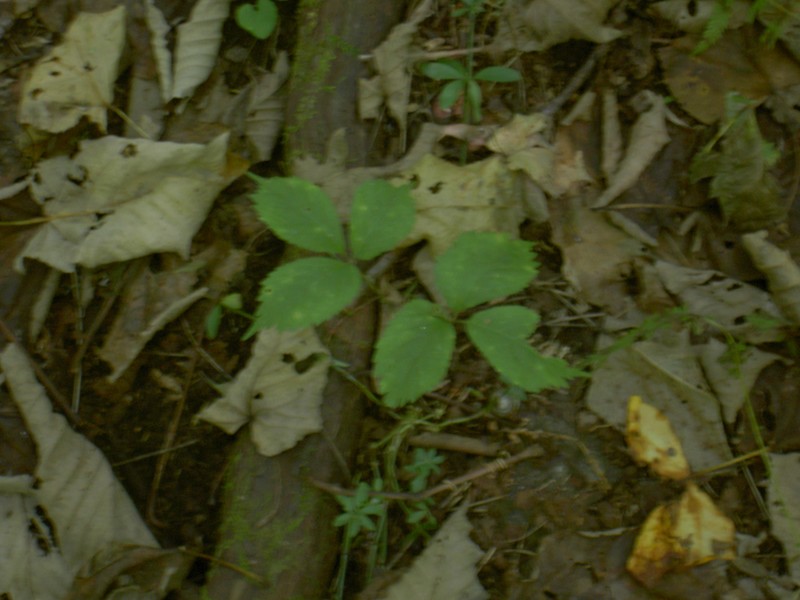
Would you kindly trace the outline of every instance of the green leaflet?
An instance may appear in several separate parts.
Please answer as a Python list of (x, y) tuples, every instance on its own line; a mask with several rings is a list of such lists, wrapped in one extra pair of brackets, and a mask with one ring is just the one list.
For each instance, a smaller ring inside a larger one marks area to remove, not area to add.
[(345, 251), (345, 240), (342, 227), (334, 205), (325, 192), (315, 185), (305, 180), (293, 177), (277, 177), (266, 179), (250, 174), (248, 175), (258, 183), (258, 188), (252, 196), (254, 207), (261, 220), (266, 224), (282, 239), (287, 242), (311, 251), (342, 255)]
[(263, 282), (259, 298), (260, 302), (254, 320), (245, 337), (249, 337), (261, 329), (272, 327), (282, 330), (299, 329), (318, 324), (335, 315), (353, 301), (361, 290), (362, 282), (360, 273), (356, 267), (333, 258), (321, 257), (313, 257), (298, 260), (274, 269)]
[(505, 234), (490, 232), (468, 232), (461, 235), (456, 241), (439, 259), (435, 267), (436, 285), (455, 314), (485, 302), (503, 297), (523, 290), (538, 273), (538, 264), (534, 259), (531, 243), (519, 240), (514, 240)]
[(412, 229), (415, 218), (415, 204), (408, 186), (397, 187), (384, 180), (371, 180), (363, 183), (356, 190), (351, 208), (350, 231), (351, 251), (358, 260), (369, 260), (394, 248), (402, 242)]
[(546, 388), (560, 388), (566, 386), (570, 378), (585, 375), (581, 371), (571, 368), (563, 359), (543, 356), (528, 344), (527, 338), (532, 334), (539, 322), (538, 314), (526, 308), (518, 306), (502, 306), (484, 310), (473, 315), (466, 321), (466, 330), (470, 339), (493, 367), (512, 383), (530, 392), (537, 392)]
[(425, 393), (435, 388), (446, 375), (455, 344), (456, 332), (454, 326), (446, 319), (441, 307), (428, 301), (417, 299), (406, 304), (390, 321), (377, 344), (374, 360), (374, 372), (380, 392), (384, 394), (383, 401), (387, 406), (396, 408), (412, 402)]

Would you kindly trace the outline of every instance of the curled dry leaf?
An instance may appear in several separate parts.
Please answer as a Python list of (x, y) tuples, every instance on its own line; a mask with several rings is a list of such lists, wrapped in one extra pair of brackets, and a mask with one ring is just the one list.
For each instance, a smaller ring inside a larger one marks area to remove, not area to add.
[(665, 109), (663, 99), (655, 94), (647, 93), (651, 105), (649, 109), (642, 113), (633, 126), (625, 155), (616, 171), (608, 182), (608, 187), (600, 196), (594, 204), (594, 209), (606, 206), (622, 193), (634, 185), (650, 162), (669, 141), (665, 120)]
[(38, 460), (33, 478), (26, 476), (0, 478), (0, 508), (4, 518), (0, 520), (0, 590), (18, 600), (62, 600), (66, 596), (73, 578), (98, 552), (123, 544), (135, 544), (156, 548), (158, 545), (100, 451), (82, 436), (74, 432), (64, 417), (54, 412), (43, 388), (37, 381), (27, 357), (17, 345), (11, 344), (0, 355), (0, 365), (13, 399), (21, 413), (36, 445)]
[(760, 231), (742, 236), (744, 246), (755, 264), (764, 274), (767, 278), (772, 298), (786, 318), (796, 325), (800, 325), (800, 269), (788, 252), (784, 251), (767, 241), (767, 231)]
[(189, 20), (178, 27), (174, 62), (173, 85), (169, 98), (182, 98), (190, 96), (199, 85), (207, 79), (216, 61), (218, 51), (222, 38), (222, 26), (228, 15), (230, 0), (198, 0), (192, 10)]
[(381, 102), (384, 98), (390, 114), (399, 124), (401, 131), (405, 131), (411, 82), (411, 68), (413, 64), (411, 53), (412, 44), (419, 24), (431, 14), (432, 0), (424, 0), (414, 11), (409, 20), (394, 27), (387, 38), (373, 52), (373, 65), (378, 74), (371, 80), (359, 80), (359, 113), (362, 118), (378, 119)]
[(104, 130), (106, 126), (106, 111), (113, 98), (113, 84), (116, 79), (119, 61), (125, 39), (125, 6), (118, 7), (102, 14), (81, 13), (70, 25), (61, 43), (36, 64), (23, 86), (19, 106), (18, 117), (20, 121), (49, 132), (62, 132), (76, 125), (84, 116)]

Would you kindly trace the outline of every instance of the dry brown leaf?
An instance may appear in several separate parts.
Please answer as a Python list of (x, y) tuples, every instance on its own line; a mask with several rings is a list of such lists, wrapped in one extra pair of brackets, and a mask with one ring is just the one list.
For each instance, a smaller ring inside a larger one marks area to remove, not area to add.
[(507, 0), (503, 5), (503, 10), (498, 22), (498, 31), (492, 44), (497, 50), (541, 51), (563, 42), (573, 39), (582, 39), (600, 43), (608, 42), (623, 35), (621, 31), (603, 25), (609, 10), (616, 4), (615, 0)]
[(81, 13), (70, 25), (61, 43), (36, 64), (23, 86), (18, 113), (19, 120), (49, 132), (62, 132), (77, 124), (83, 116), (96, 124), (104, 131), (106, 127), (106, 111), (113, 98), (113, 86), (117, 76), (118, 66), (125, 39), (125, 6), (119, 6), (113, 10), (103, 13)]
[[(409, 20), (394, 27), (385, 41), (380, 44), (373, 52), (372, 64), (379, 75), (374, 78), (359, 83), (359, 96), (360, 114), (362, 118), (376, 118), (378, 102), (374, 93), (379, 86), (381, 96), (385, 99), (389, 114), (397, 121), (403, 136), (405, 131), (411, 82), (411, 68), (413, 64), (411, 49), (419, 24), (431, 14), (432, 0), (425, 0), (416, 7)], [(365, 98), (361, 99), (361, 94), (368, 94)]]
[(790, 254), (773, 245), (767, 241), (767, 231), (760, 231), (742, 236), (744, 246), (757, 267), (767, 278), (772, 298), (786, 318), (796, 325), (800, 325), (800, 268), (793, 260)]
[(122, 303), (102, 346), (96, 354), (113, 368), (107, 379), (112, 382), (116, 381), (130, 365), (154, 335), (208, 292), (206, 288), (192, 289), (197, 277), (195, 272), (179, 268), (154, 273), (143, 264), (138, 273), (128, 284), (121, 297)]
[(642, 401), (641, 396), (630, 396), (628, 404), (626, 441), (634, 459), (638, 464), (649, 466), (653, 472), (667, 479), (682, 480), (689, 476), (690, 470), (679, 440), (675, 434), (667, 417), (660, 410)]
[(650, 102), (650, 108), (641, 114), (633, 126), (625, 155), (609, 182), (607, 187), (594, 204), (594, 209), (606, 206), (622, 193), (635, 184), (638, 179), (650, 162), (669, 141), (665, 120), (665, 109), (663, 99), (655, 94), (648, 92), (647, 96)]

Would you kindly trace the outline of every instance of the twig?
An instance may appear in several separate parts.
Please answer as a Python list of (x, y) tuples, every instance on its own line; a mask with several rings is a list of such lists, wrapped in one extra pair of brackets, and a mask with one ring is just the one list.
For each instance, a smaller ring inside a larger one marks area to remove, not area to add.
[(600, 58), (604, 56), (608, 49), (608, 44), (602, 44), (594, 47), (588, 58), (573, 76), (561, 93), (536, 111), (548, 116), (552, 116), (562, 108), (573, 94), (579, 89), (588, 78)]
[(71, 410), (70, 403), (55, 386), (49, 378), (44, 372), (39, 364), (31, 358), (27, 351), (13, 332), (1, 318), (0, 321), (0, 332), (5, 337), (8, 342), (18, 345), (21, 351), (25, 353), (38, 379), (46, 389), (49, 395), (62, 411), (64, 415), (71, 424), (77, 428), (84, 429), (86, 424), (82, 419)]

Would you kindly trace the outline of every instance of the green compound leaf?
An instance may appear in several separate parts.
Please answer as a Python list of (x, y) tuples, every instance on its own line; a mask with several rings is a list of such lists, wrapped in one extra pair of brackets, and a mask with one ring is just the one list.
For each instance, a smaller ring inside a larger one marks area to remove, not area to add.
[(537, 392), (546, 388), (560, 388), (566, 386), (570, 379), (586, 375), (582, 371), (573, 368), (560, 358), (543, 356), (530, 346), (527, 339), (539, 323), (539, 317), (537, 313), (520, 306), (504, 306), (487, 309), (472, 315), (466, 322), (467, 335), (492, 366), (513, 384), (530, 392)]
[(356, 189), (351, 209), (350, 232), (351, 249), (355, 257), (361, 260), (369, 260), (397, 246), (410, 232), (413, 226), (415, 217), (415, 204), (408, 186), (397, 187), (384, 180), (371, 180), (363, 183)]
[(378, 341), (374, 361), (374, 372), (385, 405), (394, 408), (401, 407), (415, 400), (425, 393), (435, 388), (446, 375), (455, 344), (456, 334), (455, 328), (445, 317), (441, 307), (424, 300), (411, 300), (391, 320)]
[(258, 307), (254, 321), (244, 337), (248, 337), (262, 329), (274, 327), (282, 331), (300, 329), (321, 323), (339, 312), (355, 299), (361, 289), (362, 283), (360, 272), (356, 267), (335, 259), (324, 257), (312, 257), (298, 260), (275, 269), (262, 281)]
[(466, 79), (468, 76), (466, 69), (460, 62), (452, 60), (425, 63), (420, 68), (421, 72), (426, 76), (435, 80), (449, 80)]
[(277, 236), (289, 243), (311, 251), (335, 254), (345, 253), (345, 243), (343, 230), (334, 206), (327, 194), (315, 185), (305, 180), (293, 177), (278, 177), (266, 179), (249, 173), (250, 178), (257, 182), (258, 188), (252, 196), (255, 209), (260, 219), (275, 231)]
[(235, 12), (235, 20), (240, 27), (258, 39), (265, 40), (271, 35), (278, 21), (278, 8), (272, 0), (257, 0), (256, 4), (244, 4), (239, 6)]
[(531, 243), (513, 239), (505, 234), (490, 232), (468, 232), (461, 235), (449, 249), (442, 254), (435, 267), (436, 284), (451, 309), (456, 313), (485, 302), (515, 293), (525, 288), (538, 272), (538, 264), (535, 260)]
[(509, 83), (519, 81), (522, 77), (520, 72), (512, 68), (497, 66), (491, 66), (480, 70), (479, 72), (475, 74), (474, 79), (483, 81), (499, 83)]

